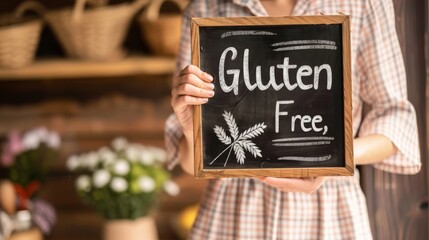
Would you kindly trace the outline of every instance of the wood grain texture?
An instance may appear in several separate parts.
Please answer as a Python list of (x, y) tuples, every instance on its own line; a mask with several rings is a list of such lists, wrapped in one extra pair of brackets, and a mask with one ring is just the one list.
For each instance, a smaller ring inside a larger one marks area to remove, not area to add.
[[(198, 177), (203, 167), (202, 163), (203, 159), (202, 152), (202, 148), (201, 115), (201, 105), (194, 106), (193, 125), (194, 157), (194, 176)], [(192, 64), (196, 66), (200, 67), (199, 48), (200, 50), (199, 37), (199, 26), (193, 21), (191, 21), (191, 48)]]
[(427, 37), (429, 33), (428, 1), (416, 1), (394, 0), (396, 21), (396, 28), (404, 57), (407, 74), (408, 96), (416, 110), (421, 150), (422, 168), (420, 174), (411, 176), (394, 174), (385, 172), (369, 167), (362, 168), (362, 184), (367, 200), (371, 225), (373, 231), (374, 239), (406, 240), (410, 239), (423, 240), (429, 239), (428, 204), (428, 165), (427, 161), (428, 153), (428, 125), (429, 113), (427, 107), (429, 103), (429, 64), (428, 60), (429, 54), (425, 57), (424, 52), (428, 53), (429, 42)]
[(354, 174), (354, 169), (340, 168), (293, 168), (289, 169), (281, 168), (275, 168), (253, 169), (241, 169), (237, 170), (233, 169), (217, 170), (207, 170), (202, 167), (199, 167), (196, 177), (202, 179), (218, 178), (239, 177), (258, 177), (262, 176), (279, 177), (296, 177), (294, 178), (303, 177), (328, 176), (350, 176)]
[(277, 18), (269, 17), (237, 17), (227, 18), (223, 17), (207, 18), (193, 18), (193, 22), (199, 26), (235, 26), (258, 25), (284, 25), (286, 24), (291, 25), (314, 24), (321, 24), (319, 23), (328, 24), (335, 24), (342, 23), (349, 17), (345, 15), (325, 15), (323, 16), (295, 16), (275, 17)]
[(201, 116), (201, 106), (195, 106), (194, 109), (194, 125), (193, 129), (194, 133), (194, 176), (199, 177), (200, 177), (200, 174), (203, 169), (203, 165), (202, 140)]
[(113, 77), (122, 76), (145, 75), (149, 75), (170, 74), (174, 72), (175, 66), (175, 59), (166, 57), (151, 57), (133, 56), (120, 61), (110, 62), (99, 62), (65, 59), (56, 59), (38, 60), (32, 64), (23, 68), (13, 69), (0, 68), (0, 81), (23, 80), (54, 79), (92, 78), (99, 77)]
[(342, 22), (343, 46), (343, 76), (344, 98), (344, 128), (345, 138), (344, 136), (345, 144), (345, 157), (346, 169), (353, 175), (355, 167), (353, 153), (353, 135), (352, 112), (352, 101), (351, 97), (352, 93), (351, 63), (351, 54), (350, 31), (350, 20), (349, 16), (344, 16), (344, 21)]

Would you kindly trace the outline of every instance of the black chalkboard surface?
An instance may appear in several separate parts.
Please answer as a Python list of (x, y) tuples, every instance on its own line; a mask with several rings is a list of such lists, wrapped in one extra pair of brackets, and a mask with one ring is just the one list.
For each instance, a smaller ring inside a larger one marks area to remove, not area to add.
[(208, 103), (195, 108), (194, 120), (195, 166), (195, 175), (199, 178), (261, 176), (296, 177), (331, 175), (352, 175), (354, 169), (352, 153), (351, 98), (349, 23), (349, 16), (305, 16), (307, 17), (263, 18), (198, 18), (192, 20), (192, 49), (193, 63), (214, 77), (215, 95)]

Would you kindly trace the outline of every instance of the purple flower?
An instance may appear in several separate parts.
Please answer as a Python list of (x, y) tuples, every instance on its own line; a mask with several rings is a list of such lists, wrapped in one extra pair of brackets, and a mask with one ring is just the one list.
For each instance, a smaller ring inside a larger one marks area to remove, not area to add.
[(9, 166), (13, 164), (15, 156), (22, 152), (24, 148), (21, 137), (17, 131), (11, 131), (8, 136), (8, 140), (4, 146), (1, 158), (1, 164), (5, 166)]
[(45, 235), (49, 235), (51, 232), (57, 220), (56, 212), (53, 206), (49, 203), (41, 199), (37, 198), (32, 201), (32, 206), (33, 218), (35, 223), (42, 231)]

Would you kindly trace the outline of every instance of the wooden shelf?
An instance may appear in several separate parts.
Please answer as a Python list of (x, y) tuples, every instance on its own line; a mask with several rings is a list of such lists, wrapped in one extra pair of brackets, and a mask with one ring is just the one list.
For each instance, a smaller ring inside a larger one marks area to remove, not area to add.
[(19, 80), (54, 79), (92, 78), (113, 77), (143, 75), (162, 75), (173, 74), (175, 67), (175, 58), (171, 57), (152, 57), (132, 56), (122, 60), (113, 62), (98, 62), (64, 59), (53, 59), (39, 60), (26, 67), (14, 69), (0, 69), (0, 81)]

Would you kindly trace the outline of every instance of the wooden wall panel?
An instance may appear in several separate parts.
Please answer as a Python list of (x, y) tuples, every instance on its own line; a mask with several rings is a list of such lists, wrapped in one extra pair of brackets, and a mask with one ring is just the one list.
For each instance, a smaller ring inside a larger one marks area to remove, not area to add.
[(394, 0), (396, 16), (396, 25), (399, 38), (406, 65), (408, 85), (408, 92), (409, 98), (416, 108), (420, 138), (421, 153), (423, 165), (422, 170), (418, 175), (411, 176), (391, 174), (377, 170), (371, 167), (362, 167), (362, 181), (367, 200), (374, 239), (404, 240), (413, 239), (429, 239), (428, 230), (428, 171), (427, 156), (428, 152), (427, 127), (428, 112), (426, 106), (428, 96), (425, 92), (428, 85), (427, 70), (429, 66), (424, 54), (428, 47), (427, 38), (428, 22), (427, 1), (416, 1)]
[(127, 137), (131, 141), (135, 141), (160, 147), (164, 146), (163, 136), (164, 132), (164, 124), (165, 120), (171, 112), (170, 101), (168, 97), (160, 98), (156, 100), (146, 99), (140, 99), (118, 95), (111, 95), (84, 103), (80, 103), (72, 100), (55, 100), (20, 106), (16, 106), (6, 105), (0, 106), (0, 136), (4, 137), (7, 132), (13, 129), (24, 130), (40, 126), (44, 126), (60, 133), (62, 140), (61, 156), (60, 160), (54, 163), (57, 170), (64, 169), (66, 158), (72, 154), (98, 149), (99, 147), (110, 144), (110, 141), (116, 137), (121, 136)]

